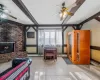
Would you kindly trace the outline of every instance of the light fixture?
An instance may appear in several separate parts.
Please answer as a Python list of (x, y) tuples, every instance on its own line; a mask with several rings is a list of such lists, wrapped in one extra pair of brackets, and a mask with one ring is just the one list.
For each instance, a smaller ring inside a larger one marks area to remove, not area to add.
[(5, 6), (2, 4), (0, 4), (0, 9), (3, 10), (4, 10)]
[(0, 16), (2, 19), (7, 19), (7, 15), (3, 14)]
[(8, 10), (6, 8), (3, 4), (0, 4), (0, 18), (3, 19), (1, 18), (6, 19), (7, 19), (7, 15), (8, 16), (14, 19), (18, 19), (17, 18), (9, 14), (12, 13)]
[(60, 20), (63, 20), (67, 15), (65, 11), (63, 12), (61, 12), (60, 15)]
[(68, 7), (65, 7), (65, 2), (63, 2), (62, 5), (62, 7), (60, 11), (60, 20), (62, 20), (67, 16), (71, 16), (75, 15), (71, 12), (70, 11), (72, 7), (76, 6), (76, 3), (74, 3)]
[(64, 10), (62, 9), (60, 13), (60, 20), (62, 20), (67, 16), (72, 16), (75, 15), (67, 10), (69, 9), (66, 10), (65, 8)]

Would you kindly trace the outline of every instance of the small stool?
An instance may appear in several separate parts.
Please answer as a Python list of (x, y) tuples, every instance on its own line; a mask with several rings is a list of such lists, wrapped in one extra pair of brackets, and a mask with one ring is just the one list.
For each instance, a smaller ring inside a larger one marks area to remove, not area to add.
[(46, 53), (44, 57), (45, 61), (47, 57), (53, 57), (54, 60), (55, 58), (55, 54), (51, 53)]

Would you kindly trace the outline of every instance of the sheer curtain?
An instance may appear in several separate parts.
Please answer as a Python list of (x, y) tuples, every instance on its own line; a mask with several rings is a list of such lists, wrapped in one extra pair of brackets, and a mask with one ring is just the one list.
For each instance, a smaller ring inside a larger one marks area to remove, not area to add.
[(44, 52), (42, 51), (43, 49), (42, 48), (46, 46), (50, 46), (55, 47), (57, 48), (59, 53), (63, 52), (62, 51), (62, 30), (60, 29), (55, 30), (57, 29), (53, 30), (39, 30), (38, 35), (38, 40), (39, 52)]

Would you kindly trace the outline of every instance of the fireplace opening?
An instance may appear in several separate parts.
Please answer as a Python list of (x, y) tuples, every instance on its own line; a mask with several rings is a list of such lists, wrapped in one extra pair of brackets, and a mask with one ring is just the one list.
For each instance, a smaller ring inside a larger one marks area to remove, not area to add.
[(14, 42), (0, 42), (0, 54), (9, 53), (14, 52)]

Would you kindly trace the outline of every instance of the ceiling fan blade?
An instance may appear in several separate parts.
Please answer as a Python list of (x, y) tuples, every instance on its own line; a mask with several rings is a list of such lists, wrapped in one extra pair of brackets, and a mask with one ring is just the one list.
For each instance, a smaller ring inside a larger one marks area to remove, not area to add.
[(3, 9), (5, 6), (2, 4), (0, 4), (0, 9)]
[(9, 16), (12, 18), (17, 19), (17, 18), (7, 13), (2, 10), (0, 10), (0, 11)]
[(70, 12), (66, 11), (66, 12), (68, 15), (73, 16), (74, 14)]
[(63, 19), (64, 12), (62, 12), (62, 16), (61, 16), (60, 20), (64, 20)]
[(17, 19), (17, 18), (7, 13), (6, 12), (7, 15), (15, 19)]

